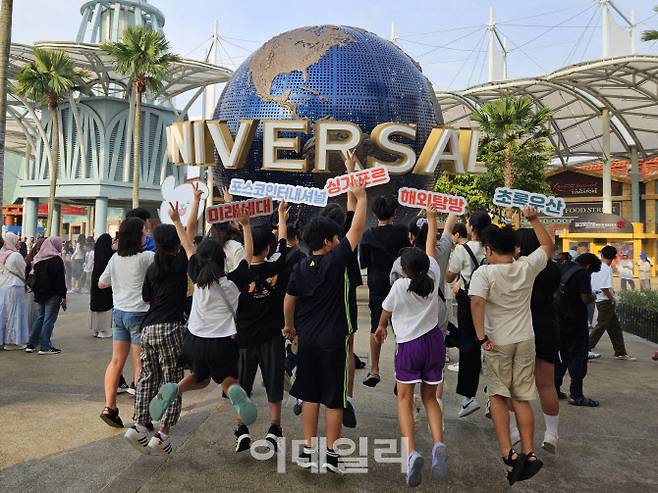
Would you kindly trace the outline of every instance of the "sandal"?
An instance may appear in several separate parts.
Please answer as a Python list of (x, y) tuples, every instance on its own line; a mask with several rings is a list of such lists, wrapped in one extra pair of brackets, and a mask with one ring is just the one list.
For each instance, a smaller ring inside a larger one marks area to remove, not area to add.
[(100, 418), (108, 425), (112, 427), (121, 428), (125, 427), (120, 417), (118, 408), (114, 409), (108, 408), (110, 407), (105, 407), (103, 411), (100, 415)]
[[(512, 471), (507, 471), (507, 479), (511, 487), (516, 481), (518, 481), (523, 471), (526, 460), (526, 455), (518, 453), (512, 448), (509, 452), (507, 459), (503, 456), (503, 461), (507, 466), (512, 468)], [(517, 455), (516, 459), (512, 459), (513, 455)]]
[(577, 397), (569, 396), (568, 402), (570, 405), (582, 407), (599, 407), (599, 401), (594, 400), (583, 396)]
[(530, 479), (536, 475), (540, 471), (543, 466), (543, 462), (531, 451), (526, 456), (526, 460), (522, 471), (519, 478), (519, 481), (522, 481)]
[(369, 387), (374, 387), (379, 383), (381, 379), (379, 375), (374, 373), (368, 373), (366, 377), (363, 382), (363, 384)]

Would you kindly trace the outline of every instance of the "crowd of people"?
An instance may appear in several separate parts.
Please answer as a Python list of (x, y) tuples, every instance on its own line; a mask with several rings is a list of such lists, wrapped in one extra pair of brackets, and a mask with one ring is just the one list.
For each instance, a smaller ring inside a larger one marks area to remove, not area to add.
[[(604, 332), (608, 332), (617, 359), (630, 361), (616, 314), (611, 265), (619, 254), (613, 246), (603, 247), (600, 258), (584, 250), (575, 255), (553, 253), (553, 241), (531, 207), (522, 211), (532, 230), (493, 225), (489, 213), (473, 210), (465, 223), (448, 214), (441, 232), (433, 206), (409, 225), (395, 223), (397, 199), (378, 195), (370, 207), (378, 223), (366, 230), (367, 193), (357, 185), (349, 190), (345, 208), (331, 203), (302, 227), (290, 218), (290, 207), (282, 200), (274, 217), (213, 224), (207, 236), (197, 236), (197, 213), (202, 193), (197, 189), (187, 224), (182, 224), (177, 204), (171, 204), (171, 223), (152, 227), (145, 209), (133, 209), (121, 223), (116, 239), (105, 233), (94, 240), (81, 235), (73, 245), (56, 237), (40, 238), (29, 251), (22, 252), (18, 236), (8, 232), (0, 251), (0, 332), (5, 349), (20, 348), (41, 354), (60, 353), (50, 339), (60, 309), (67, 310), (67, 292), (90, 292), (89, 326), (96, 338), (113, 338), (112, 355), (104, 376), (105, 406), (99, 417), (111, 427), (125, 427), (117, 405), (117, 392), (131, 390), (135, 397), (132, 421), (124, 437), (140, 453), (166, 456), (172, 453), (171, 434), (181, 415), (183, 394), (214, 384), (236, 411), (235, 452), (249, 451), (253, 440), (249, 427), (259, 418), (251, 396), (257, 372), (260, 368), (268, 403), (269, 427), (265, 437), (275, 451), (284, 435), (280, 422), (285, 389), (296, 399), (305, 443), (297, 464), (306, 469), (343, 472), (336, 444), (344, 427), (356, 427), (354, 332), (358, 329), (356, 289), (367, 271), (370, 319), (370, 365), (363, 384), (374, 388), (385, 378), (380, 371), (381, 349), (391, 329), (395, 336), (394, 378), (400, 434), (407, 442), (407, 485), (421, 484), (425, 460), (415, 440), (417, 408), (425, 408), (433, 445), (430, 455), (431, 478), (439, 481), (448, 474), (448, 448), (444, 438), (443, 395), (447, 346), (456, 347), (459, 355), (456, 393), (462, 397), (458, 418), (466, 418), (482, 408), (477, 396), (483, 374), (487, 416), (492, 419), (509, 485), (532, 478), (544, 465), (534, 450), (534, 414), (530, 403), (538, 393), (545, 427), (541, 448), (555, 454), (558, 446), (559, 399), (575, 406), (598, 407), (598, 401), (586, 396), (583, 389), (589, 357)], [(318, 450), (320, 407), (324, 407), (326, 450)], [(132, 357), (132, 387), (122, 377), (127, 358)], [(570, 377), (569, 394), (561, 391), (567, 371)], [(592, 325), (591, 305), (595, 307), (597, 321)]]

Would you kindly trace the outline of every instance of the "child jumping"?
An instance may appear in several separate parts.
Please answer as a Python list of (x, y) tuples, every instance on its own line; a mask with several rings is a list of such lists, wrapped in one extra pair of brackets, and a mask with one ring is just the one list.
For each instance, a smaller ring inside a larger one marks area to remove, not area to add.
[(228, 274), (225, 273), (225, 253), (218, 241), (207, 238), (196, 248), (181, 222), (177, 204), (171, 204), (170, 215), (189, 261), (188, 272), (194, 284), (193, 302), (188, 323), (189, 332), (183, 344), (182, 357), (192, 371), (177, 383), (166, 383), (148, 405), (151, 419), (159, 421), (175, 400), (185, 392), (207, 387), (211, 379), (221, 387), (235, 409), (241, 421), (248, 426), (257, 419), (257, 410), (238, 380), (239, 349), (236, 340), (236, 313), (240, 293), (233, 279), (247, 276), (249, 262), (254, 254), (249, 219), (244, 216), (240, 218), (245, 240), (245, 259), (240, 262), (236, 269)]
[(395, 377), (397, 384), (397, 403), (398, 417), (401, 434), (406, 439), (408, 457), (406, 479), (408, 485), (414, 487), (421, 484), (424, 459), (416, 449), (414, 431), (413, 405), (415, 384), (420, 383), (422, 401), (427, 414), (434, 445), (432, 451), (432, 478), (438, 480), (445, 478), (448, 470), (448, 456), (446, 446), (443, 442), (442, 411), (436, 398), (437, 386), (442, 383), (446, 350), (443, 335), (439, 326), (439, 300), (438, 291), (442, 283), (440, 268), (436, 260), (436, 246), (437, 224), (435, 211), (432, 207), (428, 212), (428, 231), (425, 252), (418, 248), (405, 248), (401, 255), (402, 278), (396, 280), (382, 304), (382, 313), (375, 336), (380, 344), (384, 342), (388, 333), (387, 326), (391, 316), (393, 330), (396, 336), (397, 346), (395, 356)]

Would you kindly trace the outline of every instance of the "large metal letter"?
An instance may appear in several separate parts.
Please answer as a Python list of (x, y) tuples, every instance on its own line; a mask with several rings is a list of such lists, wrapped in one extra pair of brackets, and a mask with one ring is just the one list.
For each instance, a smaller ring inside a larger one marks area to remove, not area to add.
[(405, 137), (411, 140), (415, 140), (416, 136), (416, 126), (411, 124), (389, 123), (383, 123), (376, 126), (371, 133), (371, 139), (378, 148), (393, 155), (397, 156), (397, 160), (390, 162), (380, 161), (370, 155), (367, 159), (367, 167), (373, 167), (379, 165), (385, 165), (388, 169), (390, 175), (402, 175), (408, 173), (413, 169), (416, 162), (416, 157), (414, 149), (407, 145), (391, 140), (392, 136), (400, 136)]
[[(361, 136), (361, 130), (359, 126), (353, 123), (340, 121), (322, 120), (315, 123), (315, 164), (313, 172), (319, 172), (324, 173), (329, 172), (327, 155), (331, 152), (338, 152), (342, 155), (348, 151), (354, 148), (359, 144)], [(346, 132), (350, 134), (348, 138), (343, 140), (339, 140), (329, 139), (329, 131)]]
[(239, 169), (243, 168), (259, 121), (255, 119), (246, 119), (240, 121), (240, 125), (234, 140), (225, 121), (208, 121), (207, 126), (218, 153), (220, 161), (225, 169)]
[(265, 120), (263, 123), (263, 154), (262, 169), (272, 171), (307, 172), (307, 159), (279, 159), (278, 154), (279, 150), (285, 150), (299, 153), (301, 148), (299, 136), (287, 138), (280, 137), (279, 133), (283, 131), (308, 133), (309, 129), (309, 124), (308, 120), (297, 120), (283, 121)]

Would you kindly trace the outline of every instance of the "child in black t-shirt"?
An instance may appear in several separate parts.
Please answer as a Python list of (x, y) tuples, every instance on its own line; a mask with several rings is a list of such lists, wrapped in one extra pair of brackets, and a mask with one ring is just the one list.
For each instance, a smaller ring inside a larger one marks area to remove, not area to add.
[(357, 201), (355, 214), (351, 227), (343, 239), (339, 240), (340, 228), (337, 223), (324, 217), (317, 217), (311, 220), (304, 231), (304, 240), (309, 245), (310, 256), (296, 265), (288, 285), (284, 304), (285, 322), (284, 335), (289, 338), (298, 335), (298, 368), (297, 377), (290, 392), (295, 397), (304, 401), (302, 415), (305, 445), (298, 464), (304, 468), (319, 468), (312, 438), (317, 436), (320, 403), (326, 406), (326, 431), (327, 441), (326, 462), (321, 466), (335, 472), (342, 472), (334, 446), (335, 441), (340, 437), (344, 409), (347, 404), (347, 391), (350, 326), (348, 299), (349, 281), (347, 277), (346, 267), (362, 236), (365, 224), (367, 200), (363, 185), (351, 189)]
[[(278, 242), (274, 241), (274, 236), (268, 227), (261, 227), (253, 230), (253, 256), (245, 276), (235, 279), (240, 295), (237, 313), (237, 340), (240, 348), (239, 379), (247, 394), (251, 395), (256, 372), (260, 368), (266, 390), (271, 418), (271, 423), (266, 438), (276, 450), (278, 439), (282, 437), (280, 422), (284, 385), (285, 342), (281, 332), (284, 324), (283, 313), (283, 297), (285, 293), (284, 274), (286, 266), (287, 238), (286, 218), (287, 214), (285, 201), (280, 201), (278, 209)], [(238, 426), (235, 431), (236, 441), (235, 452), (250, 450), (251, 440), (249, 430), (245, 424), (238, 420)], [(273, 242), (277, 249), (270, 255), (270, 246)]]

